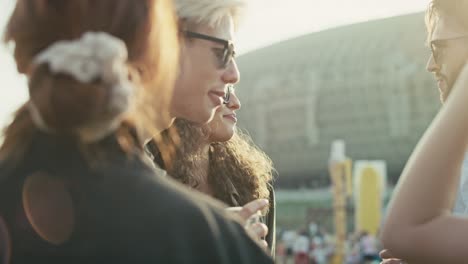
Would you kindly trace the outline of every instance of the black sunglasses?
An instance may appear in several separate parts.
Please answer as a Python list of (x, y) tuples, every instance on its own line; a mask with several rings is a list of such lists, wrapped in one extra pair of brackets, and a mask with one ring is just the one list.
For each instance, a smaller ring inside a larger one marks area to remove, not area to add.
[(466, 36), (460, 36), (452, 38), (440, 40), (434, 40), (430, 42), (430, 46), (432, 54), (434, 61), (436, 64), (440, 63), (445, 53), (447, 48), (446, 47), (450, 41), (457, 40), (465, 38), (467, 38), (468, 36), (464, 35)]
[(211, 41), (216, 43), (221, 44), (224, 46), (222, 56), (217, 56), (217, 57), (219, 61), (219, 67), (222, 68), (226, 68), (230, 61), (234, 58), (236, 54), (234, 49), (234, 45), (232, 41), (218, 38), (203, 34), (195, 32), (189, 31), (183, 31), (186, 37), (191, 38), (196, 38)]

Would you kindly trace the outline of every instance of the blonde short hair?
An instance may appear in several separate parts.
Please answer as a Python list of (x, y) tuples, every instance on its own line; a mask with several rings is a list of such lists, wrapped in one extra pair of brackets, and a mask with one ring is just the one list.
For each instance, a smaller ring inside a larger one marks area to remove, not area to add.
[(225, 21), (226, 18), (230, 16), (234, 22), (235, 28), (237, 28), (241, 17), (246, 7), (246, 0), (174, 0), (174, 4), (179, 21), (183, 21), (188, 24), (193, 25), (207, 25), (215, 28)]
[(425, 18), (426, 26), (428, 34), (427, 43), (429, 44), (437, 21), (439, 16), (443, 15), (452, 17), (466, 29), (468, 29), (468, 0), (431, 0), (427, 9)]

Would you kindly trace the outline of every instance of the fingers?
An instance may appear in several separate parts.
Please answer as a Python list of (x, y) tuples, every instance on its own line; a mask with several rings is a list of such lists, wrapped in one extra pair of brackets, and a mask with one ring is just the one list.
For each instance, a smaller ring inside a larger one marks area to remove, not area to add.
[(258, 242), (259, 242), (262, 247), (267, 248), (268, 246), (267, 242), (264, 239), (268, 233), (268, 227), (264, 224), (259, 222), (254, 224), (253, 224), (246, 227), (247, 232)]
[(383, 249), (383, 250), (379, 252), (379, 256), (383, 259), (387, 259), (394, 258), (393, 254), (387, 249)]
[[(267, 236), (268, 232), (268, 227), (264, 224), (253, 219), (257, 213), (265, 208), (269, 205), (269, 201), (266, 199), (257, 199), (248, 203), (242, 207), (231, 207), (227, 208), (228, 211), (232, 211), (239, 215), (244, 222), (245, 228), (248, 234), (264, 248), (268, 248), (268, 244), (263, 238)], [(253, 221), (249, 221), (250, 218)]]
[(240, 216), (246, 221), (253, 215), (257, 213), (258, 211), (262, 210), (268, 206), (269, 202), (267, 199), (257, 199), (255, 200), (250, 202), (243, 206), (240, 212)]
[(268, 247), (268, 243), (264, 240), (262, 240), (259, 242), (261, 247), (265, 249), (269, 248)]
[(382, 264), (405, 264), (407, 263), (399, 259), (386, 259), (381, 262), (379, 263)]
[(395, 258), (395, 257), (389, 250), (385, 249), (379, 253), (379, 256), (384, 260), (380, 263), (383, 264), (404, 264), (405, 262), (400, 259)]
[[(399, 264), (400, 263), (405, 263), (403, 262), (399, 259), (391, 252), (387, 249), (383, 249), (383, 250), (379, 252), (379, 255), (382, 259), (387, 260), (385, 259), (392, 260), (397, 260)], [(391, 263), (393, 263), (392, 261)]]
[(264, 224), (259, 222), (257, 223), (256, 223), (246, 227), (247, 230), (253, 234), (254, 234), (255, 238), (261, 239), (267, 235), (268, 233), (268, 227)]

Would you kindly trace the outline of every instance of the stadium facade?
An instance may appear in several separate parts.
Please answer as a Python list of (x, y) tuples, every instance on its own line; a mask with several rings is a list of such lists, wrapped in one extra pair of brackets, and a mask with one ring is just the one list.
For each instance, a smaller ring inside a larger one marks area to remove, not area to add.
[(347, 155), (354, 160), (386, 160), (388, 170), (388, 178), (395, 182), (416, 143), (440, 107), (438, 92), (432, 75), (424, 70), (430, 52), (425, 43), (424, 14), (418, 13), (341, 27), (292, 39), (242, 55), (237, 60), (242, 77), (236, 91), (242, 102), (242, 108), (239, 112), (240, 127), (247, 130), (253, 138), (272, 158), (279, 173), (277, 180), (278, 187), (318, 187), (328, 184), (327, 168), (331, 142), (336, 139), (346, 140)]

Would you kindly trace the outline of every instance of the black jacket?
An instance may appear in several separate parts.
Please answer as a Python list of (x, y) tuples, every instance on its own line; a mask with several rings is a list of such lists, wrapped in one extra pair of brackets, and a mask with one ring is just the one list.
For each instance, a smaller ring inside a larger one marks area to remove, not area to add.
[[(0, 162), (0, 221), (4, 223), (4, 228), (0, 222), (0, 239), (10, 242), (0, 252), (11, 252), (10, 263), (194, 263), (273, 263), (269, 256), (250, 239), (241, 225), (226, 215), (221, 205), (205, 197), (189, 191), (178, 183), (166, 178), (156, 176), (155, 172), (144, 160), (142, 152), (137, 150), (131, 156), (122, 152), (112, 136), (100, 143), (108, 155), (91, 160), (85, 159), (77, 147), (71, 142), (38, 133), (25, 157), (18, 164), (5, 160)], [(71, 196), (74, 215), (74, 226), (70, 237), (64, 243), (54, 245), (41, 238), (24, 209), (23, 198), (24, 184), (27, 179), (39, 172), (45, 174), (64, 183), (66, 190)]]

